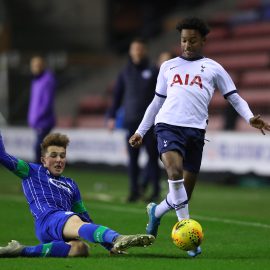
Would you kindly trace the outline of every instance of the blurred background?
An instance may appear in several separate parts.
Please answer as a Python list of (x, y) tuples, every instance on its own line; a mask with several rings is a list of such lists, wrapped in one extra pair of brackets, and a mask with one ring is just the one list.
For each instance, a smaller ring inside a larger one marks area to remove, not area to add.
[[(39, 52), (45, 55), (50, 69), (55, 72), (58, 82), (55, 106), (57, 118), (56, 129), (63, 130), (76, 140), (71, 146), (70, 163), (85, 162), (92, 165), (111, 166), (125, 166), (126, 160), (124, 137), (121, 131), (111, 134), (105, 127), (107, 111), (111, 103), (113, 85), (119, 71), (126, 61), (129, 44), (134, 37), (141, 36), (149, 40), (149, 53), (153, 62), (157, 61), (160, 53), (167, 50), (179, 56), (179, 35), (175, 28), (176, 23), (184, 17), (190, 15), (198, 16), (207, 20), (211, 29), (204, 52), (206, 56), (219, 62), (231, 75), (242, 97), (246, 99), (255, 114), (260, 113), (266, 121), (270, 120), (270, 0), (188, 0), (184, 1), (120, 0), (35, 0), (0, 0), (0, 121), (1, 129), (6, 135), (6, 144), (11, 153), (30, 160), (33, 154), (28, 155), (29, 147), (33, 142), (32, 132), (27, 126), (27, 113), (29, 100), (30, 76), (29, 62), (32, 55)], [(226, 102), (217, 90), (209, 107), (210, 119), (206, 137), (211, 141), (206, 145), (202, 167), (202, 178), (231, 184), (262, 185), (270, 185), (270, 150), (269, 135), (261, 136), (258, 131), (249, 127)]]

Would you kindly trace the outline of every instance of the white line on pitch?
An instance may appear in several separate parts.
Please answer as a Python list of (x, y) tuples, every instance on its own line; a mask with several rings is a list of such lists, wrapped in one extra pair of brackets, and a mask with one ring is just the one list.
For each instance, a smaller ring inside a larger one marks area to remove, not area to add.
[[(197, 215), (193, 215), (192, 218), (203, 220), (211, 222), (218, 222), (222, 223), (239, 225), (243, 226), (256, 227), (270, 229), (270, 225), (268, 224), (259, 223), (255, 222), (250, 222), (231, 219), (220, 218), (203, 216)], [(145, 208), (140, 209), (123, 206), (123, 207), (119, 206), (105, 205), (101, 205), (95, 202), (95, 207), (93, 208), (107, 209), (113, 211), (123, 212), (127, 212), (137, 214), (142, 214), (146, 215), (146, 211)], [(1, 200), (8, 200), (20, 202), (25, 202), (25, 198), (23, 196), (11, 195), (1, 195), (0, 201)], [(175, 213), (171, 212), (167, 214), (170, 216), (175, 216)], [(91, 206), (91, 201), (90, 204)]]
[[(237, 220), (229, 219), (217, 218), (213, 217), (209, 217), (197, 215), (193, 215), (192, 218), (213, 222), (217, 222), (224, 223), (239, 225), (243, 226), (258, 227), (263, 228), (270, 229), (270, 225), (268, 224), (259, 223), (255, 222), (250, 222)], [(94, 209), (95, 208), (98, 208), (107, 209), (112, 211), (127, 212), (139, 214), (146, 214), (146, 210), (141, 209), (137, 209), (129, 207), (123, 206), (124, 207), (119, 206), (103, 205), (95, 205)], [(171, 212), (167, 214), (170, 216), (172, 216), (176, 214), (172, 212)]]

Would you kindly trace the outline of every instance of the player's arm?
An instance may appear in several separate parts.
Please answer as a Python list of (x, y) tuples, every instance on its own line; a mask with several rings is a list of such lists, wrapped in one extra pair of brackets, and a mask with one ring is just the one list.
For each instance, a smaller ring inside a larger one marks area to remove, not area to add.
[(19, 177), (22, 178), (28, 176), (30, 168), (28, 163), (11, 155), (7, 153), (4, 146), (3, 139), (1, 133), (0, 134), (0, 163)]
[(92, 222), (92, 220), (89, 215), (85, 206), (82, 200), (78, 200), (80, 201), (76, 201), (72, 206), (72, 210), (73, 212), (78, 214), (81, 218), (83, 221), (88, 222)]
[(146, 133), (152, 126), (154, 124), (155, 118), (157, 114), (162, 106), (164, 102), (166, 97), (160, 95), (156, 93), (154, 98), (148, 107), (140, 124), (134, 135), (133, 134), (129, 140), (130, 145), (133, 147), (139, 147), (142, 143), (142, 141), (143, 137)]
[(72, 183), (76, 186), (76, 187), (74, 195), (73, 202), (71, 210), (75, 213), (76, 213), (80, 216), (83, 221), (88, 222), (92, 222), (92, 220), (89, 215), (85, 206), (82, 200), (80, 192), (75, 182)]
[(248, 104), (244, 99), (240, 97), (236, 90), (233, 90), (227, 93), (227, 89), (232, 89), (236, 89), (235, 85), (232, 80), (232, 79), (225, 69), (220, 65), (219, 64), (215, 67), (217, 67), (218, 72), (216, 72), (216, 80), (217, 88), (220, 90), (224, 97), (225, 97), (238, 113), (241, 116), (245, 119), (247, 123), (251, 125), (253, 127), (261, 130), (262, 134), (266, 135), (265, 134), (265, 130), (270, 130), (270, 128), (269, 124), (264, 121), (258, 114), (258, 116), (254, 116), (250, 109)]
[(249, 107), (248, 103), (236, 93), (233, 93), (227, 97), (227, 99), (229, 102), (234, 108), (246, 121), (248, 123), (253, 127), (261, 130), (262, 134), (265, 135), (265, 131), (270, 131), (270, 125), (267, 123), (262, 119), (261, 119), (260, 115), (254, 116)]
[(154, 98), (148, 107), (140, 124), (138, 128), (134, 134), (129, 140), (129, 144), (133, 147), (139, 147), (142, 143), (143, 136), (145, 135), (147, 131), (151, 128), (154, 123), (155, 119), (156, 116), (163, 104), (167, 96), (167, 79), (165, 75), (167, 69), (167, 65), (165, 61), (161, 66), (158, 74), (156, 86), (155, 94)]

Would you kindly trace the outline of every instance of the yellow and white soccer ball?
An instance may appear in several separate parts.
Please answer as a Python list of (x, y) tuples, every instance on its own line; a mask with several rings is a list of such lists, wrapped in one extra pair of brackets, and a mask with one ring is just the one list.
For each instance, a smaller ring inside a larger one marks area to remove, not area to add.
[(171, 235), (173, 243), (179, 248), (186, 251), (193, 250), (201, 244), (204, 236), (202, 229), (202, 226), (196, 221), (192, 219), (183, 219), (185, 220), (178, 221), (173, 227)]

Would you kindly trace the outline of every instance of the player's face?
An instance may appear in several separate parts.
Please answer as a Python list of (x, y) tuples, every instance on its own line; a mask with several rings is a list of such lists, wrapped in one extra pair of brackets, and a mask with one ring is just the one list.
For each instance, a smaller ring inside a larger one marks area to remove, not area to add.
[(46, 167), (50, 172), (52, 174), (56, 176), (60, 176), (63, 172), (66, 164), (66, 150), (64, 147), (54, 146), (49, 146), (45, 155), (41, 159), (42, 162), (44, 167)]
[(42, 73), (45, 67), (45, 65), (44, 60), (40, 57), (35, 57), (33, 58), (32, 58), (30, 63), (30, 67), (32, 74), (36, 76)]
[(130, 46), (129, 53), (129, 54), (131, 58), (133, 63), (135, 64), (139, 64), (146, 56), (147, 52), (145, 44), (141, 43), (136, 41), (137, 42), (132, 42)]
[(192, 29), (183, 29), (181, 32), (181, 46), (182, 56), (189, 59), (195, 58), (202, 55), (202, 49), (204, 45), (205, 41), (205, 37), (204, 39), (199, 32), (199, 31)]

